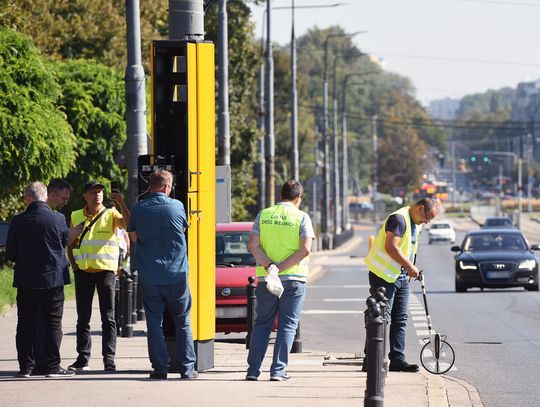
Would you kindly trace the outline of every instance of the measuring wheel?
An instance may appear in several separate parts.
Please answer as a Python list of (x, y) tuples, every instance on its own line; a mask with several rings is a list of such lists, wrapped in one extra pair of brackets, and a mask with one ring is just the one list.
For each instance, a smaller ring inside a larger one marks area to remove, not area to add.
[(453, 366), (455, 359), (455, 354), (453, 348), (445, 341), (446, 337), (437, 333), (433, 333), (429, 338), (424, 339), (426, 342), (421, 351), (420, 358), (422, 366), (431, 373), (436, 374), (443, 374), (449, 371)]

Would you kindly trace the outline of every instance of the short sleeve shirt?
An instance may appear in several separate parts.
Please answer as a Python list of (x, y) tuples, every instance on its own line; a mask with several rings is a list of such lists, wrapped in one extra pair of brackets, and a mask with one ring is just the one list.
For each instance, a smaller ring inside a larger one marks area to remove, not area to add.
[[(390, 232), (399, 237), (402, 237), (406, 230), (406, 223), (405, 218), (401, 215), (395, 214), (390, 216), (386, 222), (385, 231)], [(411, 221), (411, 248), (413, 248), (416, 242), (416, 225)], [(411, 250), (410, 260), (414, 262), (414, 252), (415, 251)]]

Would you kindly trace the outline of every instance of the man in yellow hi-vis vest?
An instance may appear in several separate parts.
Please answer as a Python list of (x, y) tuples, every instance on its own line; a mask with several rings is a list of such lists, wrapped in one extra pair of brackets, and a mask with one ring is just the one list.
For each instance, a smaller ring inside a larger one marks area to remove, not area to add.
[[(260, 374), (260, 368), (265, 355), (276, 315), (278, 315), (278, 330), (274, 347), (273, 362), (270, 368), (270, 381), (280, 381), (290, 379), (286, 371), (289, 355), (295, 336), (304, 300), (308, 273), (308, 259), (315, 236), (309, 215), (299, 209), (303, 191), (302, 185), (293, 179), (283, 185), (281, 192), (281, 202), (260, 212), (255, 220), (248, 244), (248, 249), (252, 252), (258, 263), (257, 270), (258, 284), (256, 290), (256, 320), (252, 333), (248, 357), (248, 367), (246, 380), (257, 381)], [(276, 273), (282, 286), (279, 291), (270, 291), (267, 280), (269, 274)]]
[(77, 360), (67, 368), (76, 371), (87, 370), (90, 357), (91, 347), (90, 316), (91, 318), (93, 295), (97, 288), (102, 326), (102, 354), (105, 371), (115, 371), (116, 327), (114, 307), (115, 289), (115, 273), (118, 267), (119, 255), (119, 238), (115, 232), (116, 228), (125, 229), (129, 221), (130, 212), (119, 190), (112, 190), (109, 198), (120, 206), (121, 214), (114, 208), (104, 208), (103, 201), (104, 185), (95, 181), (89, 181), (84, 187), (83, 197), (86, 205), (83, 209), (73, 212), (71, 218), (71, 225), (85, 224), (77, 242), (69, 247), (68, 254), (74, 271), (77, 314)]
[[(390, 345), (389, 357), (390, 361), (389, 371), (414, 372), (419, 370), (418, 364), (410, 364), (406, 362), (404, 353), (405, 347), (405, 337), (409, 292), (409, 277), (418, 278), (419, 272), (414, 263), (418, 243), (419, 225), (428, 223), (437, 215), (437, 207), (435, 201), (430, 198), (424, 198), (417, 202), (412, 207), (407, 206), (399, 209), (388, 216), (381, 227), (365, 259), (369, 272), (370, 292), (373, 296), (379, 287), (385, 287), (388, 300), (388, 305), (385, 318), (390, 319), (390, 331), (389, 335)], [(364, 360), (364, 370), (367, 364)]]

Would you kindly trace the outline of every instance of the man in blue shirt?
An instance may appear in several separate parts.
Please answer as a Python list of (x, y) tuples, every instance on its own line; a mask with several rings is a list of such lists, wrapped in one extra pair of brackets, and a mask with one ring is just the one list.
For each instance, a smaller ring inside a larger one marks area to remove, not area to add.
[(190, 321), (191, 298), (188, 281), (187, 247), (184, 233), (188, 225), (183, 204), (179, 201), (169, 197), (173, 184), (173, 174), (164, 170), (158, 170), (150, 176), (150, 193), (146, 199), (134, 205), (127, 230), (132, 240), (137, 243), (135, 253), (135, 261), (138, 272), (143, 305), (146, 313), (148, 349), (153, 369), (149, 377), (153, 379), (166, 379), (170, 365), (170, 361), (162, 328), (163, 316), (166, 308), (172, 316), (175, 324), (177, 361), (180, 367), (181, 379), (195, 379), (199, 374), (194, 370), (195, 354)]

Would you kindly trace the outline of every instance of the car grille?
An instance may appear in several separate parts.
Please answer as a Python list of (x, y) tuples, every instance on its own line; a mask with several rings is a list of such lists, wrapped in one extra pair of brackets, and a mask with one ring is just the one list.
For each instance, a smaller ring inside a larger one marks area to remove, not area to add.
[(480, 263), (480, 269), (482, 273), (484, 280), (489, 281), (496, 281), (513, 280), (514, 272), (516, 267), (516, 263), (512, 262), (506, 262), (502, 261), (500, 262), (484, 262)]

